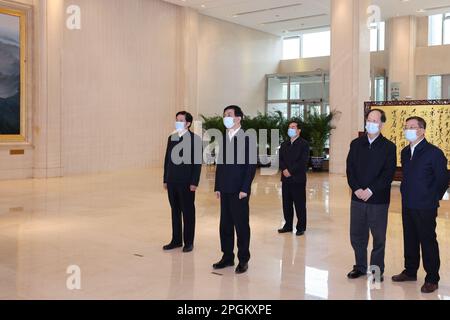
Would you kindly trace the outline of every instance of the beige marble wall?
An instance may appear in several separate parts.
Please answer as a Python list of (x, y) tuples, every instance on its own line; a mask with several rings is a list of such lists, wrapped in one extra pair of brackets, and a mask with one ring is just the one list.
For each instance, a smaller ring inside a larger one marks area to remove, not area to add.
[[(278, 73), (308, 72), (315, 71), (319, 69), (330, 71), (330, 56), (325, 57), (305, 58), (299, 59), (281, 60), (278, 69)], [(370, 58), (371, 70), (378, 71), (382, 70), (387, 70), (389, 66), (389, 56), (388, 51), (381, 51), (379, 52), (374, 52), (370, 53)]]
[[(172, 131), (175, 112), (185, 108), (195, 115), (220, 112), (225, 104), (240, 103), (249, 114), (264, 110), (265, 74), (276, 72), (281, 54), (281, 38), (200, 15), (195, 11), (157, 0), (22, 0), (22, 2), (33, 6), (34, 20), (30, 27), (32, 31), (34, 78), (31, 82), (34, 100), (30, 108), (30, 136), (26, 145), (0, 145), (0, 179), (45, 178), (161, 165), (167, 135)], [(66, 7), (77, 4), (81, 9), (81, 30), (66, 29)], [(10, 149), (25, 149), (25, 155), (9, 156)]]
[(245, 113), (255, 115), (258, 111), (265, 112), (265, 75), (277, 72), (279, 62), (282, 56), (282, 42), (280, 37), (276, 37), (268, 34), (205, 16), (199, 15), (199, 24), (198, 89), (199, 113), (207, 115), (221, 114), (225, 105), (236, 104), (242, 106)]
[(166, 137), (172, 131), (175, 113), (180, 107), (179, 89), (177, 85), (180, 74), (179, 7), (157, 0), (113, 0), (103, 1), (81, 0), (70, 0), (65, 3), (80, 5), (82, 12), (82, 29), (73, 31), (65, 29), (62, 56), (62, 102), (63, 106), (62, 127), (62, 161), (64, 165), (64, 175), (109, 171), (127, 168), (138, 168), (161, 164)]

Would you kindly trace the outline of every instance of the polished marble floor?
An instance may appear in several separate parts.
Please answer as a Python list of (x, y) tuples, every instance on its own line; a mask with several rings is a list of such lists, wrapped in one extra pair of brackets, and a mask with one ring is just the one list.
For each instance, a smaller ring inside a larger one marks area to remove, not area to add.
[[(179, 250), (164, 253), (161, 248), (170, 238), (170, 214), (167, 197), (161, 186), (161, 169), (127, 171), (118, 173), (44, 180), (0, 181), (0, 299), (281, 299), (450, 299), (450, 202), (443, 200), (438, 221), (438, 231), (441, 254), (441, 281), (439, 291), (430, 295), (420, 294), (424, 273), (420, 270), (418, 282), (398, 285), (390, 282), (390, 276), (402, 270), (403, 258), (399, 187), (394, 185), (390, 214), (386, 258), (386, 281), (379, 287), (371, 285), (366, 279), (348, 280), (346, 275), (353, 265), (353, 254), (349, 241), (349, 193), (344, 176), (310, 173), (307, 187), (309, 228), (304, 238), (292, 234), (278, 235), (276, 231), (282, 224), (279, 176), (257, 176), (253, 187), (254, 193), (251, 199), (252, 255), (249, 272), (243, 275), (235, 276), (233, 267), (215, 274), (210, 266), (221, 257), (218, 231), (219, 205), (213, 194), (214, 168), (203, 169), (201, 185), (197, 195), (197, 224), (195, 252), (184, 254)], [(67, 273), (69, 266), (79, 266), (81, 273), (81, 290), (69, 290), (66, 285), (73, 275)]]

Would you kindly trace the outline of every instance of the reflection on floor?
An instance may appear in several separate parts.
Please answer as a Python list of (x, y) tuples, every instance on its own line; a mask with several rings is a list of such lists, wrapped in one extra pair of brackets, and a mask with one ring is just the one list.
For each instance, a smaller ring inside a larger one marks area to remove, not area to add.
[[(197, 195), (197, 227), (195, 251), (186, 255), (179, 250), (168, 253), (162, 251), (161, 246), (170, 240), (170, 217), (168, 201), (161, 184), (161, 170), (155, 169), (57, 179), (0, 182), (0, 299), (431, 299), (450, 299), (450, 201), (443, 201), (438, 224), (438, 230), (441, 253), (441, 283), (438, 293), (425, 296), (419, 292), (425, 274), (420, 270), (418, 282), (398, 285), (390, 282), (390, 276), (403, 270), (403, 252), (399, 189), (397, 184), (393, 188), (393, 202), (391, 206), (386, 255), (386, 281), (378, 288), (372, 286), (366, 279), (348, 280), (346, 275), (353, 265), (353, 254), (349, 241), (349, 193), (344, 176), (313, 173), (309, 175), (308, 191), (309, 229), (303, 238), (291, 234), (278, 235), (276, 231), (282, 223), (279, 176), (257, 176), (251, 201), (251, 220), (252, 232), (250, 269), (247, 274), (236, 276), (232, 267), (214, 275), (210, 266), (221, 257), (218, 232), (219, 212), (218, 203), (213, 194), (214, 168), (204, 168), (200, 189)], [(68, 267), (75, 265), (81, 268), (81, 290), (67, 290)]]

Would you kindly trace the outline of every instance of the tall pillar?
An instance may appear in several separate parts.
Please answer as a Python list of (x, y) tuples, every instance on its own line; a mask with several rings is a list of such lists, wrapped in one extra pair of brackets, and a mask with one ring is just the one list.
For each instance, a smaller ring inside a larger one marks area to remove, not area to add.
[(346, 160), (350, 142), (358, 136), (358, 132), (363, 130), (364, 124), (364, 102), (370, 99), (370, 33), (367, 23), (369, 17), (367, 10), (371, 0), (332, 0), (331, 5), (331, 48), (330, 71), (330, 102), (331, 110), (339, 111), (340, 115), (334, 122), (336, 129), (332, 132), (330, 150), (330, 173), (345, 174)]
[(198, 116), (198, 31), (198, 18), (199, 13), (194, 9), (187, 7), (180, 7), (180, 24), (178, 28), (179, 32), (178, 40), (179, 42), (179, 59), (177, 93), (179, 109), (183, 108), (193, 114), (195, 118)]
[(387, 24), (387, 28), (389, 47), (389, 80), (390, 84), (395, 83), (399, 83), (400, 93), (400, 100), (403, 100), (409, 97), (416, 98), (416, 87), (415, 64), (416, 36), (416, 30), (417, 18), (414, 16), (405, 16), (390, 19)]
[(64, 15), (64, 0), (43, 0), (38, 2), (38, 8), (40, 19), (37, 29), (37, 41), (39, 54), (39, 58), (37, 70), (37, 83), (38, 89), (37, 106), (34, 110), (33, 129), (33, 143), (35, 147), (33, 166), (33, 178), (43, 178), (58, 177), (62, 176), (61, 145), (61, 72), (61, 52), (63, 37), (63, 31), (65, 26)]

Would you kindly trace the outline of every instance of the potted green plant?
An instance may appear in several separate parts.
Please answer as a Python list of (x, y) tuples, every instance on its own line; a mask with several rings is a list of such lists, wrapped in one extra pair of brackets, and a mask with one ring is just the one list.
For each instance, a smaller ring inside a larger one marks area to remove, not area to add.
[(310, 145), (312, 152), (311, 161), (312, 167), (314, 171), (322, 171), (322, 169), (324, 158), (324, 152), (326, 143), (330, 136), (332, 130), (336, 128), (330, 124), (337, 113), (334, 111), (329, 114), (323, 114), (313, 113), (309, 114), (307, 120), (306, 120), (309, 133), (309, 139)]
[[(245, 116), (242, 122), (242, 129), (246, 131), (252, 129), (256, 131), (257, 135), (258, 150), (259, 152), (259, 145), (260, 141), (259, 130), (267, 130), (267, 139), (265, 147), (266, 153), (258, 156), (258, 163), (265, 166), (270, 165), (271, 155), (275, 155), (277, 150), (270, 150), (272, 136), (270, 130), (275, 129), (280, 129), (285, 125), (285, 121), (281, 112), (274, 112), (276, 113), (266, 114), (258, 113), (256, 117)], [(209, 117), (201, 115), (203, 122), (203, 130), (218, 129), (224, 134), (226, 130), (224, 126), (222, 117), (218, 115)], [(216, 141), (208, 141), (214, 144)], [(282, 141), (275, 141), (278, 144)]]

